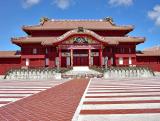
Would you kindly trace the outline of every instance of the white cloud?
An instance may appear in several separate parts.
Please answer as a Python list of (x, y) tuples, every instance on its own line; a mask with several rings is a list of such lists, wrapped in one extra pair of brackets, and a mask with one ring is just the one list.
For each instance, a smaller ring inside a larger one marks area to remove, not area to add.
[(108, 3), (113, 6), (129, 6), (133, 4), (133, 0), (109, 0), (109, 2)]
[(148, 17), (155, 22), (156, 25), (160, 26), (160, 5), (157, 5), (153, 8), (154, 9), (148, 12)]
[(24, 8), (28, 8), (33, 6), (39, 4), (41, 0), (24, 0), (23, 2), (23, 6)]
[(72, 0), (54, 0), (54, 5), (55, 3), (57, 7), (63, 10), (68, 9), (66, 8), (70, 7), (71, 3), (72, 5)]

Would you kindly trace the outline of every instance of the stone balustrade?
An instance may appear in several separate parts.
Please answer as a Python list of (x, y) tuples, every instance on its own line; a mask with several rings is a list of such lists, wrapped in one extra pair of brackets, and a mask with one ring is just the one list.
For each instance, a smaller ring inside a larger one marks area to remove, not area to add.
[(104, 78), (107, 78), (105, 79), (110, 78), (140, 78), (147, 77), (145, 78), (150, 77), (151, 77), (155, 76), (154, 72), (150, 69), (149, 68), (141, 67), (112, 67), (110, 68), (106, 68), (104, 71)]
[(56, 78), (58, 73), (57, 73), (56, 69), (52, 68), (54, 69), (50, 69), (44, 68), (42, 69), (17, 69), (11, 70), (6, 74), (4, 78), (7, 79), (15, 80), (22, 79), (33, 79), (31, 80), (36, 79), (47, 79)]

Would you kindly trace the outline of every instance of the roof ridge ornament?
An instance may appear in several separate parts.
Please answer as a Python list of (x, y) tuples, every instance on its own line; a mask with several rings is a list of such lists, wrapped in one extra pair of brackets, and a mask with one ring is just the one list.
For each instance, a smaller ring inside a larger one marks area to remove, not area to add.
[(78, 27), (77, 33), (78, 32), (82, 32), (80, 33), (84, 32), (84, 28), (82, 27)]
[(99, 22), (97, 21), (102, 21), (102, 19), (51, 19), (51, 21), (60, 21), (65, 22), (63, 21), (67, 22), (71, 22), (82, 21), (92, 21), (90, 22), (94, 21), (92, 22), (96, 21)]
[(40, 25), (42, 25), (46, 22), (50, 20), (50, 19), (46, 17), (42, 17), (40, 20)]
[(115, 25), (114, 21), (112, 17), (106, 17), (102, 20), (105, 21), (107, 21), (111, 23), (113, 25)]

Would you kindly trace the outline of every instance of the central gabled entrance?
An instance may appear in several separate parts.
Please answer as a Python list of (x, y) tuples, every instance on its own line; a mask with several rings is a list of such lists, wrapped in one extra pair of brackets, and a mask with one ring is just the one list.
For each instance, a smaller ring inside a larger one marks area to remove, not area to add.
[[(83, 66), (100, 66), (101, 68), (102, 64), (102, 50), (101, 46), (97, 45), (96, 46), (94, 45), (85, 45), (81, 46), (69, 45), (61, 45), (59, 50), (59, 56), (57, 62), (59, 62), (59, 66), (62, 67), (66, 67)], [(57, 64), (58, 66), (58, 63)]]
[(83, 66), (98, 66), (102, 67), (103, 63), (102, 59), (103, 55), (103, 45), (104, 43), (98, 35), (92, 31), (86, 30), (82, 32), (77, 31), (73, 30), (74, 31), (70, 31), (70, 33), (66, 33), (65, 35), (60, 38), (58, 38), (59, 43), (57, 43), (57, 50), (58, 54), (57, 55), (59, 56), (57, 61), (58, 63), (56, 64), (60, 67), (66, 67)]

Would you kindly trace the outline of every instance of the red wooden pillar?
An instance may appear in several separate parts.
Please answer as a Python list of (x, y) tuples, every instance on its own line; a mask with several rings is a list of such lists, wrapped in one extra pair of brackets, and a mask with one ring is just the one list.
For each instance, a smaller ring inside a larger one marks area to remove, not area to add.
[(70, 50), (71, 63), (71, 67), (73, 67), (73, 49)]
[(91, 65), (91, 49), (89, 47), (88, 52), (88, 56), (89, 68)]
[(59, 48), (59, 67), (61, 67), (61, 57), (62, 55), (61, 48)]
[(100, 67), (102, 67), (102, 48), (100, 48), (99, 51), (99, 57)]

